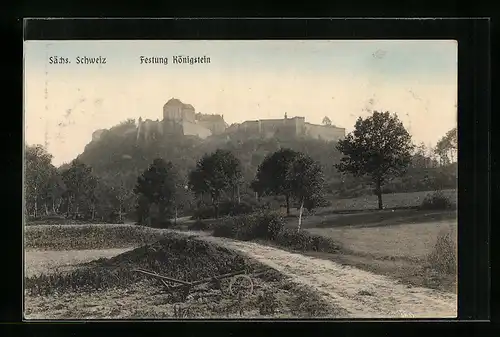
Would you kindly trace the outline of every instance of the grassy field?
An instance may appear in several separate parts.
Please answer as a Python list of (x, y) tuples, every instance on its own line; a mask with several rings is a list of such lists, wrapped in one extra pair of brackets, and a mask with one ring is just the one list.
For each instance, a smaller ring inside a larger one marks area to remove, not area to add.
[(367, 227), (358, 227), (352, 228), (348, 227), (336, 228), (307, 228), (308, 232), (330, 238), (341, 244), (342, 250), (346, 253), (355, 253), (359, 255), (364, 255), (382, 259), (399, 258), (411, 260), (423, 260), (427, 255), (431, 253), (439, 233), (442, 231), (451, 231), (456, 239), (456, 232), (457, 226), (456, 222), (448, 221), (443, 221), (439, 222), (435, 222)]
[[(318, 257), (324, 258), (350, 265), (375, 273), (390, 276), (408, 284), (432, 288), (450, 292), (456, 292), (457, 280), (456, 271), (450, 272), (442, 269), (439, 264), (430, 259), (431, 254), (435, 253), (436, 245), (438, 238), (445, 233), (449, 234), (455, 250), (457, 243), (457, 222), (452, 220), (435, 222), (415, 223), (381, 226), (326, 228), (307, 228), (308, 232), (330, 238), (340, 245), (342, 254), (314, 254)], [(452, 259), (456, 262), (457, 251), (448, 248), (443, 251), (438, 249), (437, 253), (441, 259)]]
[[(350, 213), (378, 209), (378, 198), (374, 194), (360, 197), (345, 199), (328, 199), (331, 204), (331, 206), (319, 208), (313, 212), (317, 215), (322, 215), (338, 213)], [(384, 209), (388, 210), (406, 208), (414, 208), (421, 205), (426, 196), (433, 193), (433, 191), (424, 191), (420, 192), (399, 193), (385, 194), (382, 196)], [(457, 204), (457, 190), (442, 190), (443, 194), (450, 199), (451, 203)], [(298, 214), (297, 209), (292, 209), (292, 214)]]

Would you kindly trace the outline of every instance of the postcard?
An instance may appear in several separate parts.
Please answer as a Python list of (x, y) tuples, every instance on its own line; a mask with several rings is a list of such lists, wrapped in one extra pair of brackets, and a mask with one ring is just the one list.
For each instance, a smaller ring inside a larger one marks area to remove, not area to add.
[(44, 41), (26, 40), (24, 44), (24, 312), (25, 320), (158, 319), (227, 319), (456, 318), (457, 306), (457, 42), (450, 40), (73, 40)]

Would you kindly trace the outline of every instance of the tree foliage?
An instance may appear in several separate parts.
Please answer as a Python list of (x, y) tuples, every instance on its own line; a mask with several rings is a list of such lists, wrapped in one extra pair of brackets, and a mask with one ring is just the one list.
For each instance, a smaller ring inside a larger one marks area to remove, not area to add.
[[(172, 211), (176, 203), (178, 175), (172, 163), (157, 157), (153, 162), (137, 179), (137, 183), (134, 189), (134, 193), (140, 197), (139, 210), (142, 211), (147, 208), (146, 214), (149, 215), (151, 206), (154, 205), (158, 208), (159, 216), (159, 221), (162, 222), (166, 220), (166, 216)], [(139, 214), (140, 221), (144, 219), (144, 214)], [(147, 218), (151, 221), (151, 217)]]
[(62, 172), (62, 179), (66, 187), (65, 195), (67, 215), (75, 214), (75, 216), (79, 216), (81, 209), (88, 210), (93, 208), (96, 201), (94, 193), (98, 185), (97, 178), (92, 173), (92, 168), (77, 159), (72, 161), (70, 168)]
[(212, 153), (204, 155), (198, 162), (194, 170), (189, 173), (188, 180), (188, 185), (191, 191), (196, 195), (202, 198), (205, 193), (210, 196), (216, 217), (218, 217), (218, 209), (220, 200), (223, 193), (229, 189), (232, 191), (238, 186), (241, 180), (241, 165), (239, 160), (229, 151), (219, 149)]
[(413, 148), (411, 137), (395, 113), (392, 115), (388, 112), (379, 112), (375, 111), (371, 116), (364, 119), (360, 117), (356, 122), (354, 131), (350, 133), (342, 140), (338, 144), (338, 150), (342, 152), (344, 156), (336, 167), (339, 171), (352, 173), (356, 176), (369, 176), (375, 186), (375, 191), (379, 200), (379, 208), (383, 209), (382, 200), (382, 193), (381, 186), (386, 182), (396, 176), (404, 174), (411, 161), (411, 155)]
[(290, 164), (290, 168), (287, 172), (287, 180), (288, 180), (292, 197), (300, 204), (299, 215), (299, 221), (298, 230), (300, 230), (302, 218), (303, 210), (306, 202), (310, 209), (314, 207), (323, 200), (323, 196), (324, 176), (320, 165), (310, 157), (304, 154), (298, 154)]
[(329, 126), (332, 125), (332, 122), (329, 117), (325, 116), (322, 121), (322, 124), (325, 125)]
[(258, 167), (255, 179), (252, 181), (251, 186), (254, 191), (262, 195), (284, 195), (286, 202), (287, 214), (290, 214), (290, 198), (292, 191), (292, 189), (289, 171), (294, 160), (299, 156), (299, 152), (286, 148), (282, 148), (275, 152), (266, 156), (263, 161)]
[(458, 149), (457, 128), (455, 127), (447, 132), (437, 143), (435, 149), (435, 154), (439, 155), (441, 165), (447, 165), (455, 161), (456, 161), (456, 154)]
[[(56, 188), (56, 170), (52, 163), (52, 155), (47, 152), (44, 147), (40, 145), (29, 146), (25, 145), (25, 177), (24, 182), (26, 206), (28, 213), (36, 217), (38, 214), (39, 208), (41, 204), (46, 202), (51, 195), (52, 187)], [(53, 192), (56, 193), (55, 189)]]

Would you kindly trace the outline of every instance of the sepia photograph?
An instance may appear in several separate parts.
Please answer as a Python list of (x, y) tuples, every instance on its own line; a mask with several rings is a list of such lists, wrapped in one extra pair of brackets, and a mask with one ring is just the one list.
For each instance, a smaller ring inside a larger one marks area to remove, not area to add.
[(174, 320), (199, 319), (420, 319), (457, 317), (457, 223), (457, 84), (458, 70), (457, 41), (451, 40), (25, 40), (24, 45), (23, 300), (24, 320), (105, 320), (128, 319)]

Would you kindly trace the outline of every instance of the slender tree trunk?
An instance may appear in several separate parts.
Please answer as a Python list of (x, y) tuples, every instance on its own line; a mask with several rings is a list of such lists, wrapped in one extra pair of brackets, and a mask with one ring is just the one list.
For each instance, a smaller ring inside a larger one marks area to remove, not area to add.
[(214, 209), (215, 218), (218, 219), (219, 217), (219, 208), (218, 201), (216, 197), (212, 197), (212, 202)]
[(71, 210), (71, 197), (68, 197), (67, 200), (67, 206), (66, 213), (66, 217), (69, 218)]
[(55, 199), (52, 199), (52, 210), (54, 214), (58, 213), (56, 212), (55, 203)]
[(91, 218), (92, 216), (91, 220), (94, 221), (95, 219), (95, 205), (92, 205), (92, 213)]
[(381, 180), (379, 179), (377, 179), (376, 182), (376, 194), (378, 198), (378, 209), (381, 210), (383, 209), (382, 194), (381, 184)]
[(290, 203), (289, 196), (288, 194), (284, 197), (286, 197), (286, 214), (289, 215), (290, 215)]
[(259, 200), (259, 196), (258, 192), (255, 192), (255, 199), (257, 203)]
[(44, 204), (45, 211), (45, 215), (48, 216), (49, 214), (49, 212), (48, 207), (46, 201)]
[(37, 215), (37, 198), (38, 200), (37, 195), (37, 190), (35, 187), (34, 192), (35, 190), (35, 196), (34, 211), (34, 216), (36, 219)]
[(237, 190), (238, 204), (241, 204), (241, 200), (240, 189), (239, 185), (237, 185)]
[(63, 201), (63, 199), (61, 198), (59, 198), (58, 201), (56, 208), (56, 214), (59, 214), (60, 208)]
[(297, 231), (299, 232), (301, 228), (302, 221), (302, 217), (304, 205), (304, 199), (302, 199), (300, 208), (299, 213), (298, 227)]
[(120, 201), (119, 204), (119, 220), (121, 223), (122, 219), (122, 201)]
[(177, 224), (178, 213), (178, 209), (176, 204), (175, 207), (175, 213), (174, 224)]

